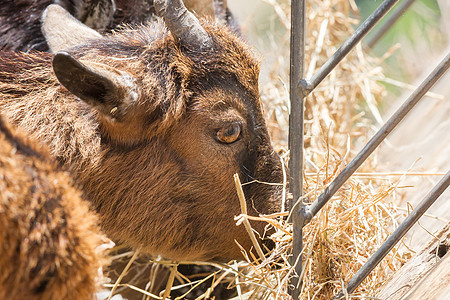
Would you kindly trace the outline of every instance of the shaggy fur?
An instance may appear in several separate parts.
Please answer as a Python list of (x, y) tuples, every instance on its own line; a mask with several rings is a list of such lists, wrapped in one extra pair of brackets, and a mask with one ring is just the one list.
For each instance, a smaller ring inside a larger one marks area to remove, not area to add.
[(80, 299), (93, 299), (99, 268), (105, 261), (103, 255), (98, 247), (102, 244), (102, 238), (97, 227), (97, 218), (88, 209), (87, 203), (80, 198), (80, 193), (73, 188), (66, 173), (56, 170), (46, 152), (0, 119), (0, 274), (0, 299)]
[[(2, 53), (0, 61), (0, 109), (3, 114), (34, 137), (48, 145), (52, 154), (61, 164), (70, 170), (74, 178), (101, 217), (101, 225), (109, 236), (154, 255), (158, 254), (171, 259), (196, 260), (225, 260), (242, 258), (236, 241), (248, 250), (252, 244), (243, 226), (234, 226), (234, 216), (240, 214), (240, 208), (233, 181), (233, 173), (239, 173), (242, 181), (282, 183), (281, 163), (272, 148), (262, 114), (258, 88), (259, 65), (248, 48), (225, 27), (207, 23), (203, 24), (213, 43), (213, 49), (203, 50), (183, 47), (177, 43), (161, 24), (155, 23), (151, 25), (129, 29), (68, 51), (69, 55), (90, 68), (109, 76), (121, 74), (136, 84), (134, 101), (128, 101), (130, 91), (121, 86), (113, 96), (95, 109), (72, 94), (59, 84), (51, 68), (52, 55)], [(250, 214), (278, 212), (281, 196), (281, 186), (253, 183), (244, 186)], [(234, 143), (224, 144), (216, 140), (217, 131), (236, 123), (241, 125), (242, 131), (240, 138)], [(253, 226), (263, 236), (265, 227), (256, 221)]]
[(8, 1), (2, 0), (0, 3), (0, 49), (7, 49), (25, 51), (35, 50), (40, 51), (47, 51), (48, 47), (40, 28), (40, 20), (42, 13), (47, 6), (52, 3), (52, 0), (36, 0), (32, 1), (28, 0), (14, 0)]

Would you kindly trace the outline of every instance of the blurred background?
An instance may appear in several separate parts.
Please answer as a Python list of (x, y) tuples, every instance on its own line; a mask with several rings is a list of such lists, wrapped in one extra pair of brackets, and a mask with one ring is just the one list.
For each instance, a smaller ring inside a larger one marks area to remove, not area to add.
[[(430, 63), (434, 59), (447, 47), (450, 40), (450, 0), (415, 0), (412, 5), (381, 39), (372, 50), (375, 55), (381, 57), (387, 54), (389, 55), (383, 65), (386, 75), (405, 81), (411, 81), (417, 78)], [(285, 29), (289, 24), (289, 16), (279, 17), (284, 14), (284, 8), (289, 5), (290, 1), (280, 0), (228, 0), (229, 7), (238, 20), (246, 36), (254, 47), (263, 55), (264, 64), (269, 66), (273, 61), (273, 56), (280, 52), (280, 47), (287, 45), (279, 43), (287, 38)], [(362, 22), (381, 4), (383, 0), (349, 0), (358, 8), (359, 13), (353, 16)], [(395, 96), (399, 96), (402, 92), (401, 88), (386, 84), (389, 91)], [(365, 39), (371, 38), (372, 31)], [(374, 29), (384, 22), (384, 18)], [(357, 21), (355, 28), (359, 25)], [(288, 57), (283, 57), (288, 61)]]

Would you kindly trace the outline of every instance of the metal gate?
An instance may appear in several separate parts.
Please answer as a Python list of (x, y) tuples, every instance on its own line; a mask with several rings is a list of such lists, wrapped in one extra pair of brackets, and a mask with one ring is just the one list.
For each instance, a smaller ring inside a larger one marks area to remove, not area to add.
[[(312, 204), (306, 205), (302, 201), (303, 179), (303, 134), (304, 122), (303, 117), (305, 97), (309, 95), (333, 69), (361, 40), (377, 23), (386, 13), (390, 11), (399, 0), (385, 0), (356, 30), (313, 76), (307, 79), (303, 78), (304, 71), (306, 0), (291, 0), (291, 31), (290, 54), (290, 99), (291, 109), (289, 122), (290, 174), (290, 191), (293, 196), (289, 204), (293, 226), (293, 255), (291, 259), (291, 265), (296, 262), (295, 269), (298, 276), (292, 278), (290, 292), (294, 299), (298, 299), (301, 289), (301, 277), (303, 264), (301, 255), (302, 249), (303, 228), (319, 211), (380, 144), (427, 92), (442, 76), (450, 68), (450, 52), (444, 58), (412, 94), (407, 98), (401, 106), (378, 131), (355, 157)], [(432, 189), (420, 203), (351, 279), (347, 284), (346, 291), (341, 291), (334, 299), (341, 299), (346, 293), (351, 294), (367, 276), (446, 189), (450, 183), (450, 169), (446, 174)], [(411, 6), (414, 0), (403, 0), (394, 10), (388, 19), (366, 44), (368, 47), (372, 47), (379, 39), (396, 21), (406, 9)]]

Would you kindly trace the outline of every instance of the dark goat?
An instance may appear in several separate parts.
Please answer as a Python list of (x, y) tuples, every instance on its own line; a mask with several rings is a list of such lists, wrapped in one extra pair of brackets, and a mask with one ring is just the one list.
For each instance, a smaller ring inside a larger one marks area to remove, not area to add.
[[(81, 22), (91, 28), (102, 33), (116, 29), (122, 24), (136, 25), (155, 20), (155, 12), (153, 0), (8, 0), (0, 1), (0, 48), (16, 51), (48, 51), (49, 47), (41, 31), (41, 17), (45, 8), (54, 3), (60, 5)], [(200, 16), (213, 18), (226, 23), (238, 33), (239, 29), (233, 17), (227, 8), (225, 0), (185, 0), (186, 7)]]

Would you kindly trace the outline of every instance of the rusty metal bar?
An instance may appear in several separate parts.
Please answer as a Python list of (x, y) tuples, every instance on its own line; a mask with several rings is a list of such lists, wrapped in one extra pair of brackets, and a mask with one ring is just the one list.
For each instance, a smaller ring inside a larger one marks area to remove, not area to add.
[(395, 7), (392, 11), (386, 18), (385, 22), (383, 22), (380, 26), (372, 35), (368, 37), (366, 43), (366, 47), (371, 48), (376, 44), (379, 40), (392, 26), (404, 13), (414, 2), (416, 0), (404, 0)]
[(298, 81), (298, 86), (305, 86), (305, 91), (304, 96), (306, 97), (334, 68), (353, 48), (378, 22), (399, 0), (385, 0), (354, 32), (343, 44), (327, 61), (313, 76), (310, 80), (306, 81)]
[[(346, 290), (348, 294), (352, 293), (368, 275), (400, 240), (407, 232), (450, 185), (450, 171), (448, 171), (446, 175), (440, 180), (419, 204), (407, 217), (400, 225), (381, 246), (369, 259), (357, 273), (352, 277), (347, 286)], [(344, 297), (344, 293), (342, 290), (334, 299), (340, 299)]]
[(289, 209), (291, 213), (293, 225), (293, 253), (290, 259), (291, 266), (295, 264), (295, 274), (291, 277), (289, 293), (295, 300), (299, 297), (302, 283), (300, 279), (302, 267), (302, 259), (301, 255), (303, 243), (303, 238), (302, 233), (303, 223), (302, 218), (304, 217), (302, 200), (298, 205), (294, 205), (302, 197), (303, 183), (303, 151), (304, 107), (304, 97), (297, 84), (303, 77), (304, 71), (305, 35), (306, 30), (305, 26), (306, 12), (306, 0), (292, 0), (291, 5), (291, 29), (290, 52), (290, 101), (289, 136), (290, 162), (289, 160), (290, 191), (293, 196), (289, 203)]
[(342, 171), (316, 200), (310, 205), (305, 208), (305, 218), (308, 223), (326, 203), (358, 168), (386, 137), (400, 122), (425, 94), (441, 77), (450, 68), (450, 52), (413, 93), (408, 98), (402, 105), (378, 131), (359, 153)]

